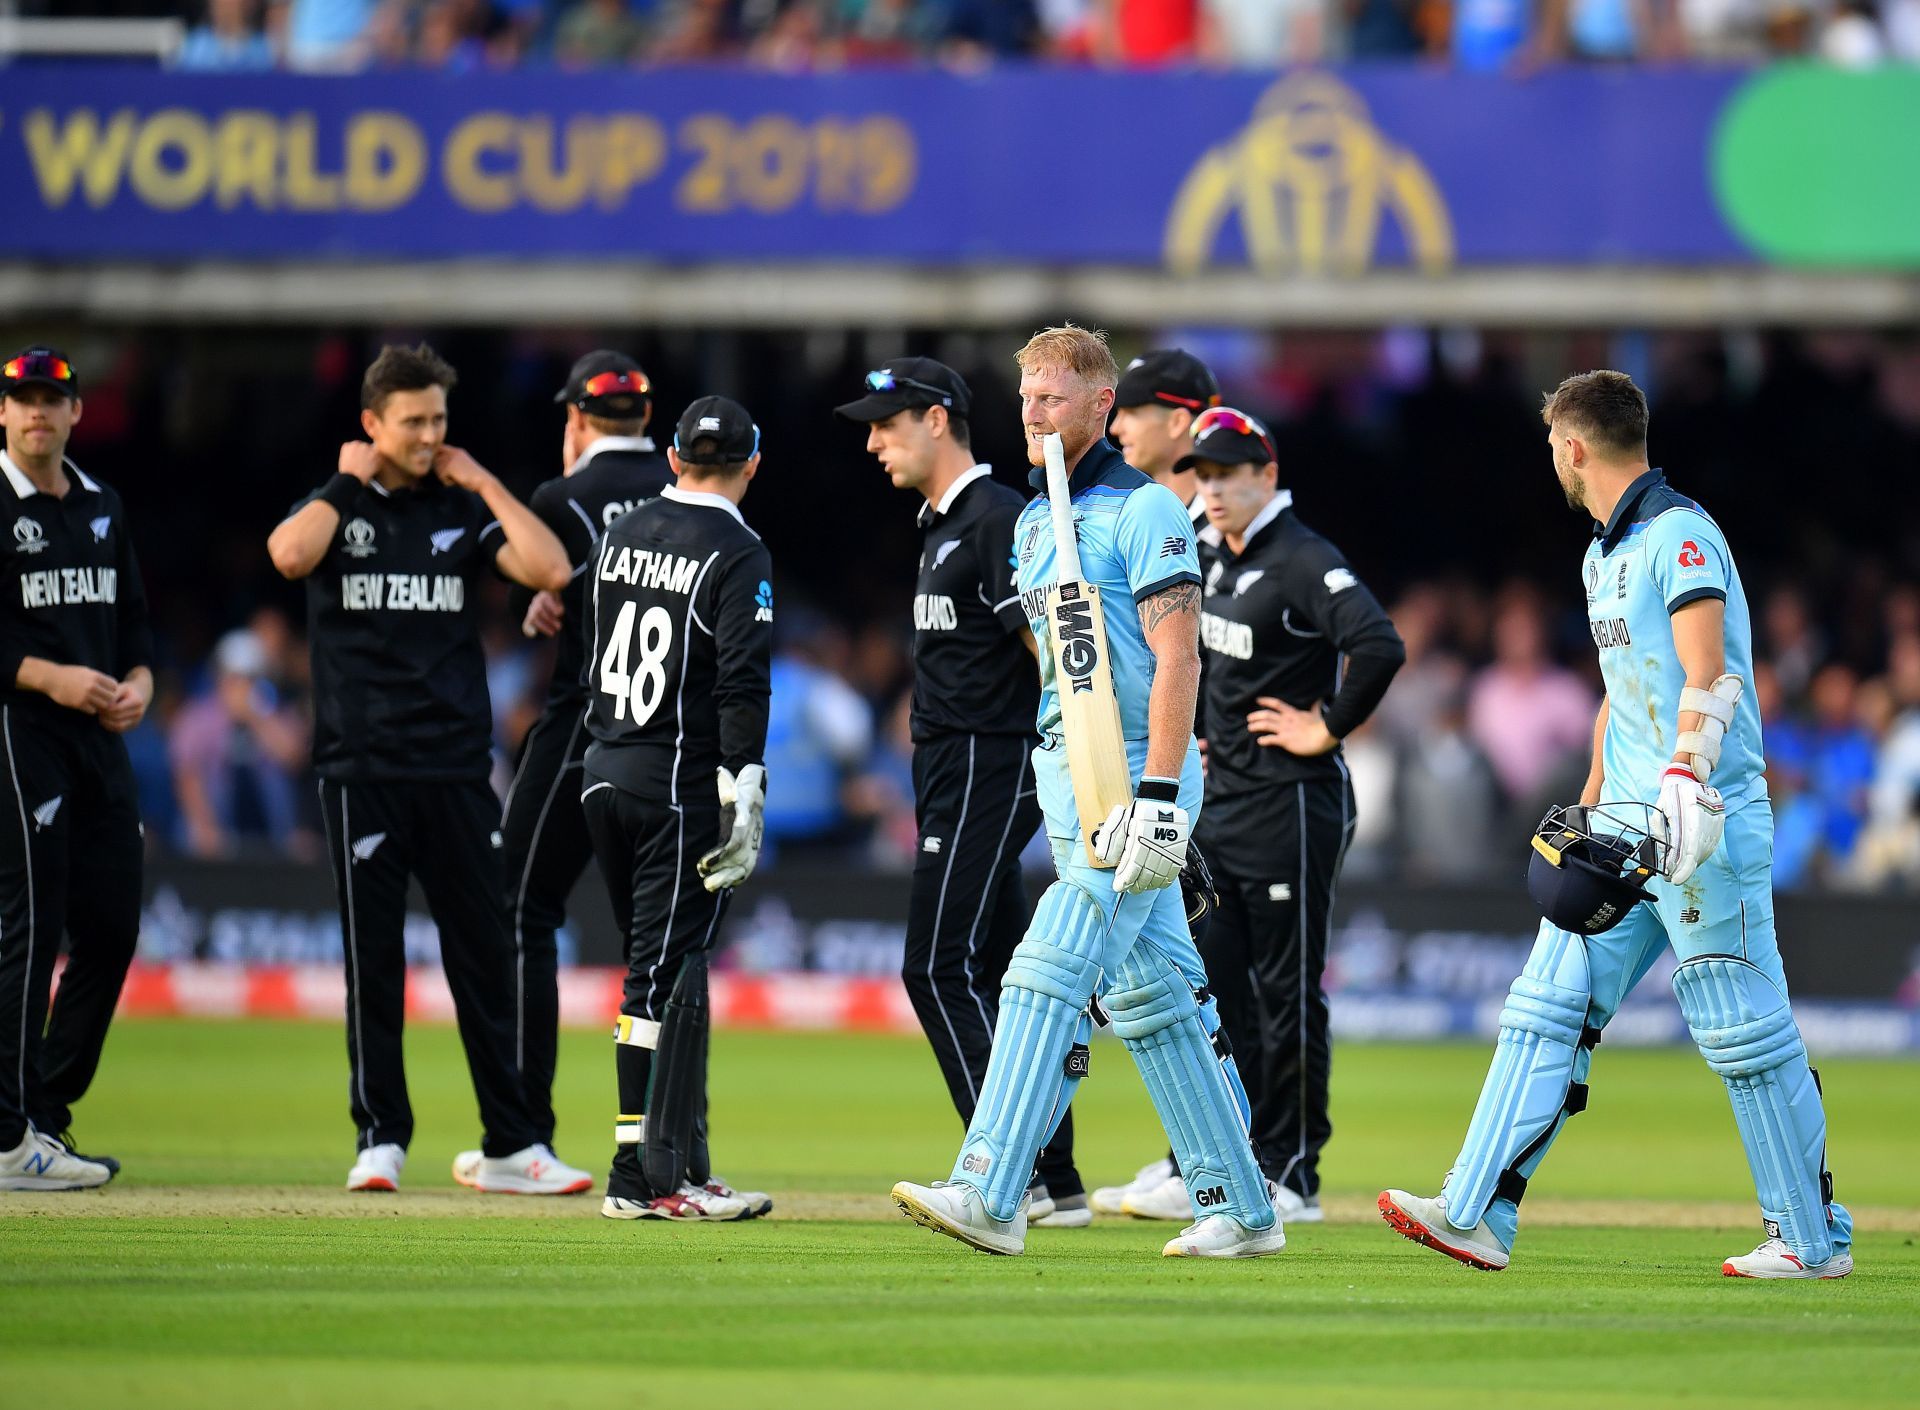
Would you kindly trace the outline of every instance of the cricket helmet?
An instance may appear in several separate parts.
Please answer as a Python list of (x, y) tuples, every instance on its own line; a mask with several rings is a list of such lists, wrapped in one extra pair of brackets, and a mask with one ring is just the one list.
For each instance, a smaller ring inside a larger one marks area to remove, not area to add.
[(1581, 935), (1597, 934), (1619, 924), (1637, 903), (1654, 899), (1646, 884), (1666, 869), (1665, 829), (1656, 808), (1636, 802), (1557, 806), (1549, 810), (1532, 835), (1527, 881), (1529, 894), (1551, 924)]

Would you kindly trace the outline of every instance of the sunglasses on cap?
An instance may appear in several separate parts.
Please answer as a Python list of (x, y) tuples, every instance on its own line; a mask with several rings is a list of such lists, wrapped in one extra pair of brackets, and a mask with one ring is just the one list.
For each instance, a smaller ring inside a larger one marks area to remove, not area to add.
[(637, 371), (608, 371), (590, 377), (582, 385), (582, 399), (598, 398), (622, 393), (650, 397), (650, 382), (644, 373)]
[(1213, 407), (1203, 412), (1195, 421), (1192, 434), (1196, 443), (1216, 430), (1224, 429), (1234, 433), (1258, 439), (1270, 461), (1278, 461), (1273, 444), (1265, 428), (1255, 420), (1234, 408), (1226, 407)]
[(25, 354), (14, 358), (0, 365), (0, 378), (16, 382), (34, 378), (44, 378), (59, 382), (74, 381), (75, 374), (71, 364), (65, 359), (46, 354)]
[(903, 389), (912, 389), (931, 395), (944, 404), (950, 404), (955, 396), (952, 391), (910, 378), (898, 376), (885, 368), (868, 372), (864, 381), (868, 390), (876, 392), (891, 392)]

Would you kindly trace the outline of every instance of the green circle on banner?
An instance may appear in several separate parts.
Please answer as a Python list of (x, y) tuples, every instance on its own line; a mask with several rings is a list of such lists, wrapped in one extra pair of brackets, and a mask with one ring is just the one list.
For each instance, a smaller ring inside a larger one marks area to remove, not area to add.
[(1711, 140), (1710, 178), (1723, 218), (1757, 254), (1774, 261), (1803, 265), (1908, 267), (1920, 265), (1920, 68), (1888, 66), (1861, 72), (1792, 63), (1767, 70), (1740, 87), (1722, 111)]

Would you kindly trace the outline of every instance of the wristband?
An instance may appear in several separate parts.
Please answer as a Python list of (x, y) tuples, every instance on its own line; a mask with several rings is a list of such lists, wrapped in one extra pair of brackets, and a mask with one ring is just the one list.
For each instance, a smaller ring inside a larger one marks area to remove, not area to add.
[(344, 472), (338, 472), (320, 490), (319, 499), (334, 508), (344, 518), (348, 515), (365, 484), (357, 478)]
[(1177, 803), (1179, 780), (1159, 778), (1143, 778), (1136, 790), (1135, 797), (1139, 799), (1169, 803)]

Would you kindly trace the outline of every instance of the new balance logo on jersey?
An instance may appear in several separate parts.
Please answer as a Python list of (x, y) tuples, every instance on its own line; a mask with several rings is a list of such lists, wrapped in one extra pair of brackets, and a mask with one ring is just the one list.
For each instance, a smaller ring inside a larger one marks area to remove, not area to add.
[(90, 520), (90, 527), (96, 542), (103, 542), (111, 528), (112, 521), (110, 516), (99, 516)]
[(460, 576), (393, 573), (350, 573), (341, 576), (341, 605), (345, 610), (364, 611), (381, 610), (458, 613), (464, 610), (465, 581)]
[(1204, 612), (1201, 617), (1201, 645), (1207, 649), (1241, 660), (1251, 659), (1254, 648), (1254, 638), (1251, 626)]
[[(609, 542), (602, 551), (598, 575), (601, 581), (618, 582), (680, 594), (691, 593), (699, 566), (696, 560), (674, 554), (645, 549), (634, 549)], [(771, 591), (769, 586), (767, 607), (770, 621)]]
[(450, 552), (454, 546), (466, 533), (466, 528), (453, 528), (432, 532), (430, 536), (432, 556)]
[(1596, 646), (1602, 650), (1632, 645), (1627, 623), (1623, 617), (1590, 622), (1590, 631)]
[(1163, 558), (1169, 558), (1181, 556), (1188, 551), (1188, 540), (1181, 536), (1167, 536), (1163, 542), (1158, 557)]
[(952, 598), (946, 595), (926, 594), (916, 594), (914, 601), (914, 622), (917, 631), (951, 631), (957, 628), (957, 613)]
[(377, 832), (354, 840), (351, 845), (351, 850), (354, 861), (363, 862), (371, 858), (385, 839), (386, 832)]
[(63, 801), (63, 795), (57, 795), (36, 807), (32, 813), (37, 831), (50, 827), (58, 813)]

